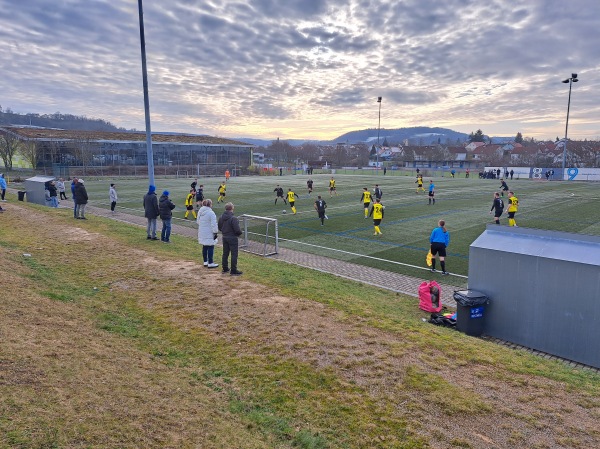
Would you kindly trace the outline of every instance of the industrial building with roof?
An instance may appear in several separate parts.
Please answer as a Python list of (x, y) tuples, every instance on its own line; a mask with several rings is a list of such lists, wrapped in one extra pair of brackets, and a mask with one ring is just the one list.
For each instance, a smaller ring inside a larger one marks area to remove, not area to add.
[[(56, 176), (68, 176), (70, 169), (84, 169), (86, 173), (132, 175), (142, 175), (147, 172), (147, 151), (146, 134), (142, 132), (117, 132), (66, 130), (60, 129), (22, 126), (1, 126), (0, 133), (6, 137), (16, 139), (21, 142), (36, 145), (35, 169), (47, 168), (51, 167)], [(254, 145), (228, 139), (203, 135), (168, 133), (152, 133), (153, 158), (156, 169), (162, 173), (174, 175), (180, 172), (204, 176), (221, 175), (226, 168), (233, 172), (242, 172), (252, 165), (252, 152)]]

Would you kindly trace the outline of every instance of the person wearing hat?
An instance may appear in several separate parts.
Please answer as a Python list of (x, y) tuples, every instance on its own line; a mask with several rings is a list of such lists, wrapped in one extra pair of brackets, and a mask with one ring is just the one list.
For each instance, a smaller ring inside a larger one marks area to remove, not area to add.
[(143, 201), (144, 213), (147, 220), (147, 240), (159, 240), (156, 236), (157, 222), (157, 218), (160, 214), (157, 195), (156, 194), (156, 188), (154, 185), (150, 185), (147, 194), (144, 195)]
[(169, 191), (164, 190), (159, 200), (159, 211), (160, 217), (162, 221), (161, 240), (164, 243), (170, 243), (171, 226), (172, 216), (172, 210), (176, 207), (174, 203), (169, 199)]
[(88, 195), (84, 183), (84, 179), (78, 179), (77, 183), (74, 188), (74, 199), (76, 204), (75, 209), (75, 219), (86, 219), (85, 214), (85, 208), (87, 204), (88, 200)]

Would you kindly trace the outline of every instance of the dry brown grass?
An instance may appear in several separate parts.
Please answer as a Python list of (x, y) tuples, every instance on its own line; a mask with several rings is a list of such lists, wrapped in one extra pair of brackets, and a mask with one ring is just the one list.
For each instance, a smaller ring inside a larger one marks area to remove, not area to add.
[[(27, 228), (31, 214), (29, 208), (12, 206), (2, 217), (1, 240), (4, 299), (0, 303), (1, 350), (0, 361), (0, 444), (6, 447), (191, 447), (216, 448), (303, 447), (462, 447), (485, 448), (542, 447), (597, 447), (600, 439), (596, 424), (600, 405), (595, 393), (527, 373), (516, 373), (483, 361), (493, 345), (456, 334), (456, 345), (481, 344), (482, 356), (476, 361), (442, 352), (434, 346), (419, 351), (413, 334), (388, 331), (371, 326), (365, 318), (347, 314), (314, 301), (282, 295), (278, 290), (242, 279), (232, 279), (162, 247), (126, 244), (92, 223), (74, 225), (66, 216), (49, 216), (27, 236), (16, 230)], [(428, 339), (446, 332), (432, 327)], [(280, 430), (289, 424), (293, 430)]]

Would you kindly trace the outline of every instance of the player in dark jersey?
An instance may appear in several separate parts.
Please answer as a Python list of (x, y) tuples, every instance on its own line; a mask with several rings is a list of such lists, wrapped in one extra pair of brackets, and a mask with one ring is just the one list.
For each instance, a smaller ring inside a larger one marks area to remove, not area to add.
[(312, 193), (313, 189), (313, 183), (312, 179), (308, 179), (310, 180), (307, 180), (307, 184), (308, 194), (310, 195)]
[(322, 200), (320, 194), (314, 204), (314, 209), (318, 212), (318, 216), (321, 221), (321, 226), (325, 225), (324, 224), (324, 219), (327, 218), (325, 214), (325, 210), (327, 207), (326, 201)]
[(509, 190), (509, 188), (507, 184), (504, 179), (501, 179), (501, 186), (500, 184), (501, 192), (501, 196), (504, 196), (504, 192), (508, 192)]
[(277, 204), (277, 200), (280, 199), (282, 199), (285, 205), (286, 204), (287, 204), (286, 200), (284, 196), (284, 191), (282, 187), (281, 188), (278, 184), (274, 190), (274, 191), (276, 194), (275, 204)]
[(375, 198), (381, 200), (382, 198), (383, 193), (381, 189), (378, 184), (376, 184), (374, 190), (374, 192)]
[(490, 215), (494, 210), (494, 219), (496, 224), (500, 224), (500, 218), (502, 214), (504, 209), (504, 205), (503, 201), (500, 197), (500, 195), (498, 192), (494, 193), (494, 201), (489, 213)]

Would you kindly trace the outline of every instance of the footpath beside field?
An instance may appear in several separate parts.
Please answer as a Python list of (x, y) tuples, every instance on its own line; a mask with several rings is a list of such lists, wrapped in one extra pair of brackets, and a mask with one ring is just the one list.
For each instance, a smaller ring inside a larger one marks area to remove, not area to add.
[[(284, 248), (280, 248), (278, 254), (270, 258), (331, 274), (381, 288), (415, 297), (418, 296), (418, 286), (427, 279), (413, 277), (325, 257)], [(113, 213), (106, 209), (92, 206), (87, 206), (86, 212), (95, 215), (106, 217), (128, 223), (146, 227), (146, 218), (122, 212)], [(453, 298), (453, 292), (460, 288), (440, 281), (442, 276), (438, 274), (427, 280), (436, 280), (441, 286), (443, 304), (454, 308), (456, 304)], [(172, 234), (195, 238), (197, 237), (197, 229), (173, 223)], [(64, 207), (72, 208), (71, 202), (65, 202)], [(161, 224), (159, 219), (158, 227), (160, 231)]]

